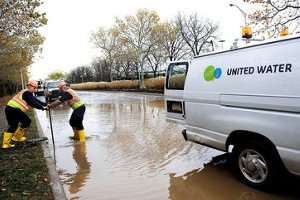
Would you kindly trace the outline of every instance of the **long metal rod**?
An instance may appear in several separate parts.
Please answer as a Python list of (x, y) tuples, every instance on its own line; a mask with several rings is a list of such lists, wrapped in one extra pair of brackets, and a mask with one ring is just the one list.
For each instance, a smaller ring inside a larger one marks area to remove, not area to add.
[(53, 145), (54, 147), (54, 137), (52, 124), (51, 113), (50, 109), (51, 111), (50, 107), (48, 110), (49, 112), (50, 126), (52, 138)]

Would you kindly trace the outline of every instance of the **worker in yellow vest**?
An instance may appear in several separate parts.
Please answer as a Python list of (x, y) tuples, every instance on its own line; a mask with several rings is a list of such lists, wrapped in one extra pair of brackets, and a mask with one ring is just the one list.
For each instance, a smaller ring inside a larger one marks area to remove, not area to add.
[(63, 92), (62, 96), (59, 99), (48, 105), (49, 108), (53, 108), (62, 103), (66, 101), (68, 104), (73, 110), (73, 112), (69, 121), (69, 123), (73, 130), (74, 134), (73, 139), (78, 140), (81, 142), (85, 142), (85, 133), (83, 125), (83, 121), (85, 110), (86, 109), (84, 103), (75, 92), (75, 91), (68, 87), (66, 82), (60, 82), (58, 86), (59, 90)]
[[(5, 111), (6, 118), (8, 123), (8, 127), (6, 131), (4, 131), (3, 138), (2, 148), (5, 149), (14, 147), (16, 145), (10, 144), (11, 140), (18, 142), (23, 142), (27, 139), (24, 136), (25, 130), (29, 127), (31, 123), (31, 119), (27, 116), (26, 112), (32, 107), (43, 110), (47, 109), (47, 104), (37, 99), (33, 94), (38, 86), (37, 82), (32, 80), (27, 83), (27, 89), (24, 89), (12, 98), (7, 104)], [(22, 124), (18, 127), (20, 122)]]

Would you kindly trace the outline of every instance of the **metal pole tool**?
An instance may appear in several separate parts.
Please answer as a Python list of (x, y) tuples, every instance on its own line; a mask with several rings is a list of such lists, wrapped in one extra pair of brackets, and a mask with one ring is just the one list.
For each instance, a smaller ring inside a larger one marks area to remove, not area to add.
[(54, 147), (54, 137), (52, 124), (51, 113), (50, 109), (51, 110), (50, 108), (48, 109), (49, 113), (50, 126), (52, 138), (53, 145)]

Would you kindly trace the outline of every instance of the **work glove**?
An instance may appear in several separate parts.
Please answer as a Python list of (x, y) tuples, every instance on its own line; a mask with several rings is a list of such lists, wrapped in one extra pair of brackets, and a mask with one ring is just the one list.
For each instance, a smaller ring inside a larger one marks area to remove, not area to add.
[(44, 110), (48, 111), (50, 109), (48, 108), (50, 107), (47, 106), (43, 107), (43, 109)]

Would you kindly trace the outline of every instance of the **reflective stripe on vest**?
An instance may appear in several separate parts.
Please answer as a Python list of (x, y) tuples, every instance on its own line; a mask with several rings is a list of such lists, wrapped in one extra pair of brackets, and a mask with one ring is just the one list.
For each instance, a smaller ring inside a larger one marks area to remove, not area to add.
[(72, 95), (72, 99), (71, 100), (67, 100), (68, 105), (74, 110), (84, 104), (84, 103), (75, 92), (75, 91), (69, 88), (68, 90), (67, 88), (67, 92)]
[(7, 105), (9, 105), (11, 107), (20, 109), (24, 112), (28, 111), (30, 107), (27, 103), (27, 102), (22, 99), (22, 96), (24, 92), (28, 91), (29, 90), (25, 89), (21, 91), (10, 100)]

